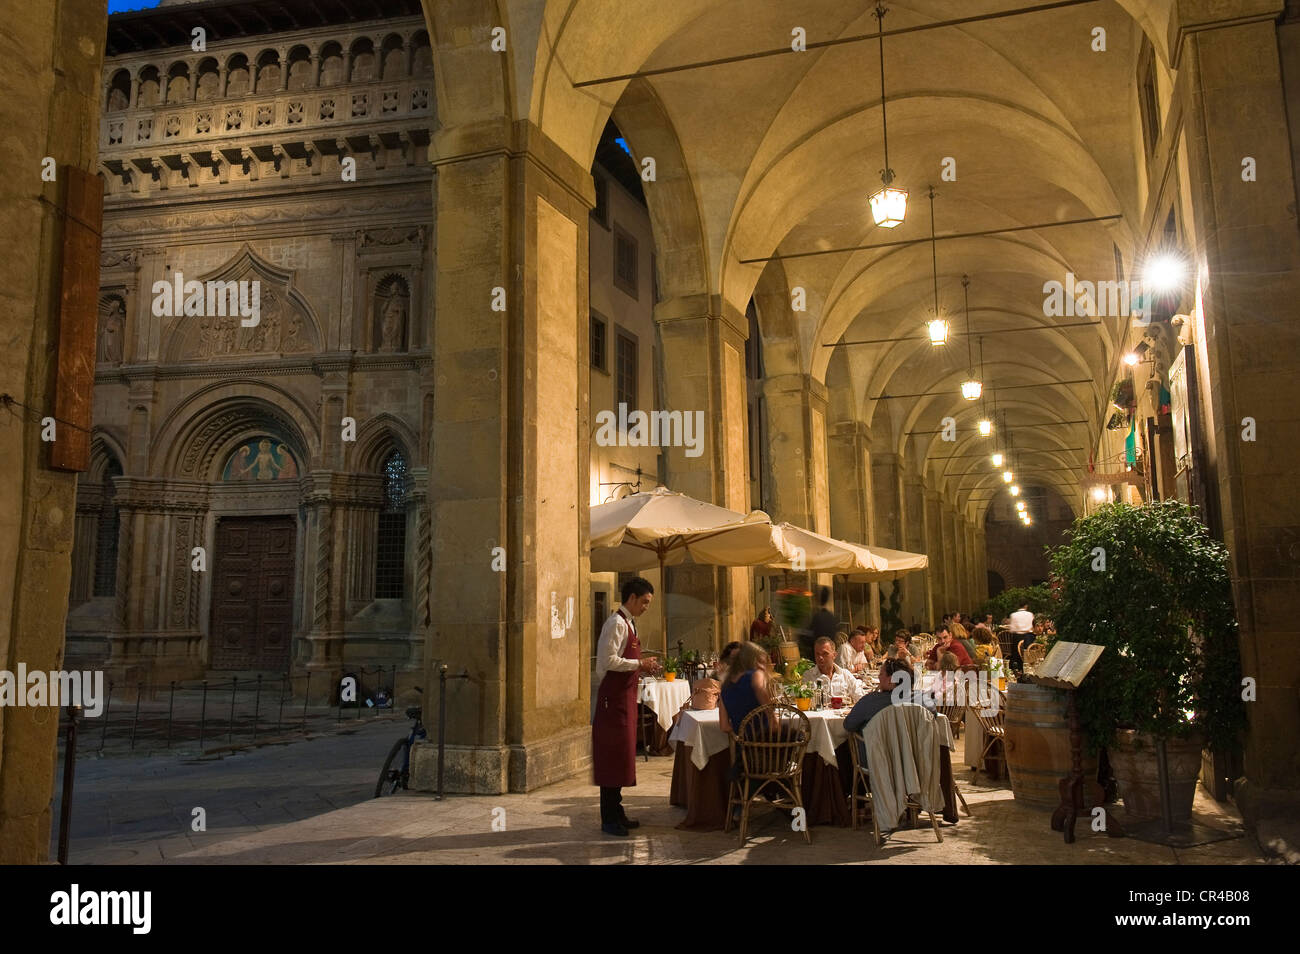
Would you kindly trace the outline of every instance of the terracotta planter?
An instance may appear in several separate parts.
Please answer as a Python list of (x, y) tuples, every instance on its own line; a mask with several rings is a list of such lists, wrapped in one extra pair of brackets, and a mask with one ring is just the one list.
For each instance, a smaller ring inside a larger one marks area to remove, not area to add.
[(677, 675), (677, 672), (665, 672), (664, 677), (666, 681), (674, 681)]
[[(1112, 746), (1108, 747), (1109, 761), (1127, 816), (1143, 819), (1159, 818), (1161, 813), (1159, 776), (1154, 738), (1131, 730), (1121, 730)], [(1172, 815), (1173, 820), (1190, 820), (1196, 787), (1201, 767), (1202, 738), (1195, 736), (1189, 739), (1169, 740), (1166, 744)]]

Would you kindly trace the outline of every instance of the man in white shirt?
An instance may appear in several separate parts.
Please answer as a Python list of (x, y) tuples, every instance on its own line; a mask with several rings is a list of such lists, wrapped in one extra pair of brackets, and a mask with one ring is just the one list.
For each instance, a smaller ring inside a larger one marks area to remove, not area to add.
[(867, 632), (865, 627), (860, 626), (839, 649), (838, 658), (838, 665), (856, 674), (860, 673), (869, 667), (869, 660), (864, 650), (867, 642)]
[(1033, 630), (1034, 620), (1034, 614), (1028, 610), (1027, 604), (1024, 604), (1016, 611), (1011, 614), (1009, 620), (1009, 631), (1012, 635), (1012, 641), (1014, 648), (1015, 661), (1019, 664), (1021, 659), (1021, 644), (1027, 640), (1031, 644), (1034, 640)]
[(814, 644), (814, 667), (806, 671), (803, 677), (804, 682), (813, 683), (821, 676), (828, 680), (827, 697), (839, 697), (851, 705), (862, 695), (864, 690), (856, 676), (843, 667), (836, 664), (836, 649), (834, 641), (828, 637), (819, 637)]
[(653, 586), (640, 576), (625, 582), (622, 588), (622, 605), (604, 624), (598, 642), (596, 656), (596, 674), (600, 681), (596, 696), (592, 726), (593, 778), (600, 791), (602, 832), (626, 837), (629, 829), (638, 827), (638, 822), (627, 817), (622, 806), (621, 788), (636, 785), (635, 761), (637, 714), (637, 691), (640, 673), (654, 668), (653, 659), (642, 656), (634, 620), (647, 609), (653, 599)]

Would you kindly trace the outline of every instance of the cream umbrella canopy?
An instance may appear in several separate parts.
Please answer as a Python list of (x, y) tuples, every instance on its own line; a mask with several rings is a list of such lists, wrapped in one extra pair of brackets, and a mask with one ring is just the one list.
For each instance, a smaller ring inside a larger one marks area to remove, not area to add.
[[(591, 508), (591, 571), (596, 572), (625, 572), (659, 568), (662, 576), (663, 567), (691, 562), (706, 565), (735, 566), (767, 565), (789, 559), (792, 554), (780, 531), (761, 510), (746, 515), (659, 487), (648, 493), (638, 493)], [(665, 613), (664, 650), (668, 646), (667, 617)]]
[(895, 580), (906, 574), (928, 568), (928, 555), (872, 546), (868, 548), (872, 556), (883, 562), (884, 566), (878, 569), (850, 573), (847, 578), (851, 582), (867, 582)]

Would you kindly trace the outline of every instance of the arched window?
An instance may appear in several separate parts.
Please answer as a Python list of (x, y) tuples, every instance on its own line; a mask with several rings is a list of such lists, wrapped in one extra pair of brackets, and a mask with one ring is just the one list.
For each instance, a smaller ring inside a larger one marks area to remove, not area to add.
[(106, 466), (103, 484), (102, 508), (97, 522), (92, 596), (97, 597), (115, 597), (118, 559), (118, 543), (120, 520), (118, 509), (114, 502), (115, 486), (112, 478), (123, 475), (121, 467), (114, 458)]
[(404, 597), (404, 579), (406, 544), (406, 511), (408, 479), (407, 463), (400, 451), (394, 450), (385, 458), (381, 471), (384, 482), (384, 503), (378, 518), (378, 537), (376, 549), (375, 594), (376, 599), (400, 599)]

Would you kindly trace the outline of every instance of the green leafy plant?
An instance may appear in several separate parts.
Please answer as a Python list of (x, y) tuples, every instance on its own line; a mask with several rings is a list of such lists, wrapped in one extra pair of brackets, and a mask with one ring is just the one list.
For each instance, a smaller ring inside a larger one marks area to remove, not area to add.
[(814, 694), (815, 688), (813, 685), (800, 682), (788, 685), (785, 690), (786, 696), (792, 698), (811, 698)]
[(1078, 520), (1067, 533), (1068, 542), (1050, 552), (1051, 565), (1062, 596), (1055, 619), (1060, 639), (1101, 645), (1107, 648), (1079, 691), (1079, 706), (1091, 749), (1113, 742), (1117, 729), (1130, 728), (1163, 738), (1187, 738), (1200, 732), (1211, 749), (1231, 747), (1246, 723), (1241, 696), (1241, 671), (1226, 548), (1211, 538), (1190, 507), (1175, 499), (1136, 506), (1113, 502)]
[(664, 673), (677, 673), (682, 665), (682, 661), (677, 656), (669, 656), (664, 659), (663, 667)]
[(776, 595), (778, 608), (781, 620), (786, 626), (795, 627), (805, 625), (810, 615), (812, 595), (810, 591), (787, 588), (778, 591)]
[(787, 665), (784, 672), (784, 676), (787, 682), (797, 682), (801, 680), (804, 673), (811, 669), (814, 665), (812, 661), (804, 658), (801, 658), (796, 661)]
[(976, 610), (975, 619), (982, 620), (985, 615), (992, 614), (995, 625), (999, 623), (1022, 605), (1027, 604), (1030, 611), (1034, 613), (1051, 615), (1056, 612), (1057, 603), (1047, 585), (1007, 589), (986, 601)]

